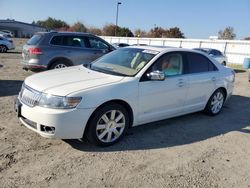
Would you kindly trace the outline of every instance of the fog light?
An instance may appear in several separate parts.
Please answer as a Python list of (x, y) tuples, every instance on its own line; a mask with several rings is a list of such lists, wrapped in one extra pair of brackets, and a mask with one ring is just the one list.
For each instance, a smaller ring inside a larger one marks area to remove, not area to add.
[(51, 127), (43, 125), (41, 125), (41, 131), (49, 134), (54, 134), (55, 132), (55, 127)]

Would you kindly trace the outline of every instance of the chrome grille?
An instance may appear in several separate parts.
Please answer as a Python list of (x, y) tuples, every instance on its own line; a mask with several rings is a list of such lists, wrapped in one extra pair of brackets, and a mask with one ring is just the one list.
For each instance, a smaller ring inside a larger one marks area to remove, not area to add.
[(20, 93), (19, 94), (19, 98), (21, 101), (23, 103), (31, 107), (34, 107), (39, 99), (41, 95), (41, 93), (25, 85), (23, 85)]

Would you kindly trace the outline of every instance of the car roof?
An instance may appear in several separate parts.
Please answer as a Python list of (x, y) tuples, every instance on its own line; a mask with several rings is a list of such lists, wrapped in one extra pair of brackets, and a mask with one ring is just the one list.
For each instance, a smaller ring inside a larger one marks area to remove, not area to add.
[(75, 32), (61, 31), (51, 31), (49, 32), (38, 32), (35, 34), (43, 34), (41, 35), (45, 34), (49, 34), (64, 35), (77, 35), (92, 36), (96, 36), (90, 33), (79, 32)]
[(212, 50), (216, 50), (219, 51), (219, 50), (212, 48), (193, 48), (195, 49), (199, 49), (208, 51)]
[[(190, 49), (182, 48), (175, 47), (165, 46), (130, 46), (125, 48), (134, 48), (139, 49), (150, 50), (157, 51), (161, 53), (161, 52), (163, 53), (167, 52), (176, 51), (191, 52), (200, 53), (199, 51)], [(202, 52), (201, 54), (203, 54)]]

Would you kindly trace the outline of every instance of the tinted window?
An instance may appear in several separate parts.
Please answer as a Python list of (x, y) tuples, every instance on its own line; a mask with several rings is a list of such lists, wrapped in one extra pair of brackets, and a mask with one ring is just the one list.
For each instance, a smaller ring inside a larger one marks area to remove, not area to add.
[(28, 45), (35, 45), (39, 42), (42, 37), (42, 35), (40, 34), (36, 34), (31, 37), (33, 38), (30, 38), (27, 42)]
[(100, 40), (96, 38), (89, 38), (89, 40), (90, 48), (103, 49), (109, 49), (109, 46)]
[(85, 42), (83, 37), (75, 36), (64, 36), (63, 39), (63, 45), (65, 46), (80, 47), (85, 47)]
[(63, 37), (61, 36), (54, 36), (51, 41), (51, 44), (56, 45), (62, 45), (62, 41)]
[(222, 54), (220, 51), (216, 50), (215, 50), (217, 54), (217, 55), (221, 56)]
[(192, 53), (187, 53), (188, 65), (188, 72), (191, 73), (199, 73), (204, 72), (213, 71), (217, 69), (209, 59), (208, 59), (204, 56), (200, 54)]
[(208, 54), (211, 54), (215, 56), (221, 56), (222, 54), (220, 51), (216, 50), (210, 50), (212, 51)]
[(164, 55), (158, 59), (154, 65), (152, 66), (152, 70), (150, 71), (160, 71), (164, 72), (165, 76), (172, 76), (179, 75), (183, 74), (184, 66), (182, 55), (178, 53), (170, 53), (172, 54), (168, 54)]

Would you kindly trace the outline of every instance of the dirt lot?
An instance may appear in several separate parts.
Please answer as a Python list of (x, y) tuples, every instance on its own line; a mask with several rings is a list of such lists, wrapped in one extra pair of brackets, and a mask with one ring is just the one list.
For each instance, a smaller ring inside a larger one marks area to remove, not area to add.
[[(225, 106), (221, 114), (216, 117), (209, 117), (200, 112), (159, 122), (132, 128), (121, 142), (111, 147), (101, 148), (93, 146), (85, 141), (81, 142), (77, 140), (53, 140), (44, 138), (22, 126), (16, 118), (13, 108), (13, 100), (18, 93), (24, 79), (33, 73), (23, 71), (19, 63), (21, 58), (20, 46), (16, 50), (5, 54), (0, 54), (0, 182), (0, 187), (129, 187), (246, 187), (250, 187), (250, 88), (250, 84), (247, 80), (247, 73), (239, 70), (236, 76), (236, 85), (234, 94), (231, 99)], [(18, 41), (19, 46), (23, 41)]]

